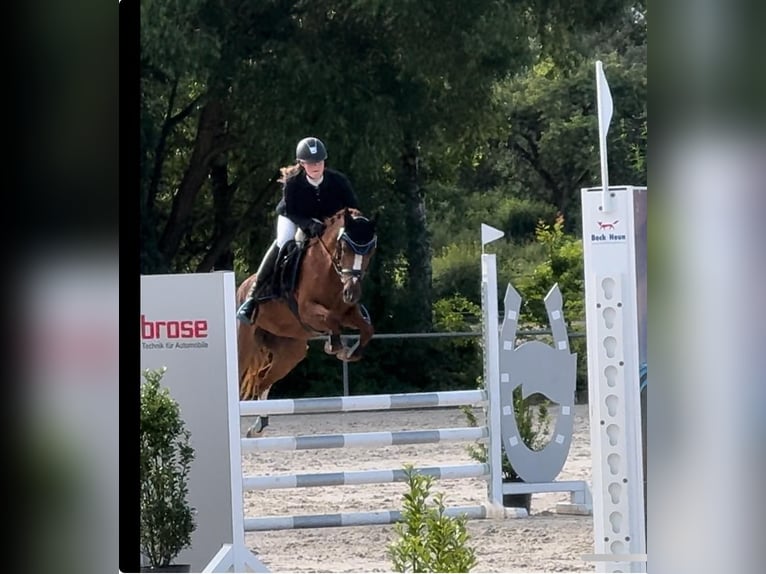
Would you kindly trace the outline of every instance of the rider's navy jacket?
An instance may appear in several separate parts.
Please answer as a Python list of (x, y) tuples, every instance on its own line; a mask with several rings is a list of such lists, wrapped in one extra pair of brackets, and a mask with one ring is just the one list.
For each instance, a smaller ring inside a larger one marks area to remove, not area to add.
[(343, 174), (330, 168), (325, 168), (320, 186), (316, 187), (307, 180), (306, 174), (302, 171), (287, 181), (284, 186), (282, 199), (276, 209), (277, 213), (287, 217), (301, 227), (306, 227), (312, 218), (322, 221), (345, 207), (359, 209), (357, 198), (347, 177)]

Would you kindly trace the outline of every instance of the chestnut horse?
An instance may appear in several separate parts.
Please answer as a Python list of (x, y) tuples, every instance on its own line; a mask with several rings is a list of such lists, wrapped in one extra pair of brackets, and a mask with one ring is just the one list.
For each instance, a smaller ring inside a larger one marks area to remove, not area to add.
[[(266, 277), (267, 293), (256, 293), (259, 302), (253, 324), (238, 323), (238, 345), (240, 400), (265, 400), (272, 385), (286, 376), (307, 355), (309, 339), (321, 335), (329, 335), (323, 350), (343, 361), (359, 361), (374, 332), (369, 320), (360, 307), (363, 278), (376, 249), (377, 241), (374, 218), (369, 220), (356, 209), (344, 209), (327, 219), (321, 236), (286, 244), (281, 251), (273, 278)], [(352, 348), (344, 347), (340, 335), (343, 327), (358, 330), (360, 335), (357, 345)], [(285, 264), (284, 251), (299, 257), (292, 286), (284, 286), (280, 280), (291, 275), (289, 261)], [(237, 291), (237, 306), (243, 302), (257, 275), (251, 275), (241, 283)], [(268, 417), (259, 417), (248, 431), (248, 437), (260, 433), (268, 423)]]

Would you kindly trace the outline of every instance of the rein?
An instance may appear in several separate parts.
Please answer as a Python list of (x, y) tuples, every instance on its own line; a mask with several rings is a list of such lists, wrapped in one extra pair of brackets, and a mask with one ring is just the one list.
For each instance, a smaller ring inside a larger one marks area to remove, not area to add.
[(340, 241), (340, 237), (336, 246), (335, 253), (331, 253), (329, 249), (322, 239), (321, 237), (317, 237), (317, 241), (321, 244), (327, 254), (329, 255), (332, 266), (338, 276), (342, 276), (343, 272), (340, 266), (339, 256), (336, 257)]

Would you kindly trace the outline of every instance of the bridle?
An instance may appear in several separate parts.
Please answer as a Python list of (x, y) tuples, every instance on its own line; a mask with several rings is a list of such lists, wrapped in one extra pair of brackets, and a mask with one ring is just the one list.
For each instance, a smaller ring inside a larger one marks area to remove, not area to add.
[(341, 227), (339, 231), (334, 252), (331, 252), (320, 236), (316, 238), (330, 257), (333, 268), (338, 276), (342, 278), (347, 277), (356, 278), (360, 280), (364, 277), (365, 273), (360, 264), (359, 269), (350, 269), (341, 267), (341, 262), (343, 254), (343, 243), (345, 242), (352, 250), (356, 255), (362, 257), (370, 253), (377, 246), (377, 233), (369, 242), (362, 244), (354, 242), (346, 232), (345, 227)]

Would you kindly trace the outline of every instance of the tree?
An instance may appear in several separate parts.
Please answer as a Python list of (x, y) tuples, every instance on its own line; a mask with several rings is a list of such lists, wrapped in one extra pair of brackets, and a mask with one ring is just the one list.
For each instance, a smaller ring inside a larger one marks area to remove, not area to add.
[(605, 26), (585, 35), (567, 34), (557, 45), (571, 45), (572, 49), (561, 62), (561, 52), (541, 50), (536, 63), (525, 72), (498, 84), (494, 102), (503, 119), (503, 125), (499, 126), (493, 145), (504, 153), (496, 164), (500, 172), (527, 182), (524, 195), (553, 204), (565, 216), (569, 231), (577, 228), (580, 220), (579, 205), (579, 189), (600, 184), (594, 60), (602, 59), (614, 102), (614, 113), (608, 137), (610, 183), (615, 184), (646, 185), (646, 141), (647, 137), (645, 11), (633, 3), (624, 3), (614, 27)]
[[(379, 249), (365, 280), (365, 301), (379, 331), (426, 331), (432, 327), (433, 303), (443, 295), (435, 292), (432, 262), (445, 246), (473, 241), (475, 221), (487, 212), (517, 241), (531, 240), (535, 220), (561, 210), (570, 229), (578, 223), (572, 199), (579, 185), (598, 175), (598, 157), (583, 145), (596, 129), (586, 104), (593, 99), (592, 59), (597, 54), (604, 60), (619, 115), (622, 89), (640, 105), (645, 84), (641, 59), (641, 28), (627, 26), (623, 11), (635, 3), (615, 0), (589, 2), (481, 0), (467, 4), (456, 0), (392, 3), (381, 0), (334, 0), (322, 4), (296, 0), (148, 1), (141, 6), (141, 271), (173, 273), (233, 269), (240, 280), (255, 269), (273, 233), (280, 188), (275, 180), (279, 167), (291, 163), (295, 142), (309, 134), (324, 138), (329, 154), (328, 165), (346, 171), (358, 193), (363, 211), (379, 215)], [(643, 161), (646, 139), (638, 111), (625, 120), (615, 116), (610, 152), (613, 182), (620, 179), (619, 166)], [(538, 143), (536, 163), (531, 163), (508, 142), (526, 146), (529, 139)], [(614, 75), (613, 53), (626, 73)], [(497, 197), (514, 198), (514, 202), (492, 204)], [(301, 368), (312, 369), (312, 355)], [(379, 385), (401, 383), (378, 380)]]

